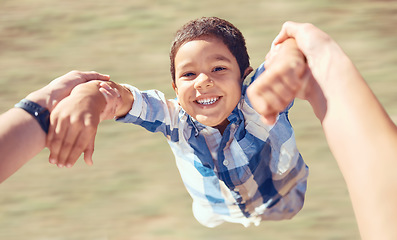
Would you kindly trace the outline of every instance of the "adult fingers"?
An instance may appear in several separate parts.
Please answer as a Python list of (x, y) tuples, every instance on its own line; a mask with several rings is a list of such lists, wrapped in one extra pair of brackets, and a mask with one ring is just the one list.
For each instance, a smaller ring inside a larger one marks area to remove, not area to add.
[(90, 71), (86, 72), (81, 72), (81, 77), (87, 81), (94, 80), (101, 80), (106, 81), (110, 80), (110, 76), (105, 74), (103, 74), (93, 71)]
[(103, 74), (93, 71), (89, 71), (83, 72), (85, 71), (72, 70), (64, 75), (57, 78), (51, 82), (52, 85), (56, 85), (60, 83), (64, 84), (67, 86), (72, 87), (79, 84), (90, 81), (91, 80), (99, 80), (106, 81), (110, 80), (110, 76), (105, 74)]
[(95, 137), (95, 133), (91, 132), (96, 130), (91, 130), (88, 132), (82, 132), (78, 137), (75, 143), (68, 156), (65, 166), (69, 168), (73, 166), (76, 162), (82, 153), (84, 152), (84, 159), (88, 165), (92, 165), (92, 152), (91, 155), (91, 164), (87, 163), (86, 159), (87, 149), (91, 149), (92, 148), (90, 145), (92, 141), (93, 141)]
[(294, 38), (296, 42), (298, 47), (310, 62), (310, 58), (323, 55), (324, 47), (333, 42), (332, 38), (329, 35), (310, 23), (300, 23), (288, 21), (284, 23), (280, 32), (273, 41), (272, 46), (273, 47), (289, 38)]
[(94, 136), (88, 145), (84, 152), (84, 160), (86, 163), (86, 164), (90, 166), (93, 165), (93, 155), (95, 143), (95, 136)]
[(298, 23), (290, 21), (288, 21), (283, 24), (280, 32), (273, 41), (272, 43), (272, 47), (274, 47), (278, 44), (283, 42), (284, 41), (289, 38), (296, 38), (297, 33), (298, 29), (302, 24), (303, 23)]

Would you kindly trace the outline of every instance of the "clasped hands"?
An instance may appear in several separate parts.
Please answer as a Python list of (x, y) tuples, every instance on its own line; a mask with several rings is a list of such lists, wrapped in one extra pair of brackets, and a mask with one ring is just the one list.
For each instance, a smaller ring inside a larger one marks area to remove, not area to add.
[(95, 138), (98, 126), (101, 121), (114, 118), (117, 107), (121, 105), (121, 99), (119, 91), (115, 88), (110, 87), (107, 81), (96, 80), (92, 80), (86, 83), (75, 86), (68, 97), (66, 97), (56, 105), (50, 116), (50, 126), (46, 144), (50, 151), (49, 162), (61, 168), (65, 166), (70, 168), (74, 165), (81, 154), (84, 153), (84, 161), (89, 165), (93, 165), (93, 157)]

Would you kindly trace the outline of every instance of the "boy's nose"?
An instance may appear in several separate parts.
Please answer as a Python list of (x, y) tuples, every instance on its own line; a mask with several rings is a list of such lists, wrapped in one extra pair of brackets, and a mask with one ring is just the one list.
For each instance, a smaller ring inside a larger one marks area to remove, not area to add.
[(196, 79), (194, 86), (196, 89), (200, 89), (212, 87), (213, 86), (213, 82), (209, 77), (208, 75), (201, 73)]

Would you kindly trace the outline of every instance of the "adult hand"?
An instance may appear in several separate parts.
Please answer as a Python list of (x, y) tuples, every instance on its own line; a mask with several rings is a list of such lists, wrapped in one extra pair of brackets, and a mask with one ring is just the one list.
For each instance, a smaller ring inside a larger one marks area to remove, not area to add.
[[(0, 151), (2, 155), (0, 159), (0, 182), (5, 180), (37, 154), (45, 147), (46, 135), (36, 120), (29, 114), (25, 111), (19, 108), (13, 108), (0, 115), (0, 144)], [(26, 98), (27, 99), (37, 103), (51, 111), (57, 103), (70, 94), (71, 90), (77, 85), (92, 80), (97, 79), (105, 81), (109, 80), (109, 76), (93, 72), (86, 72), (72, 71), (54, 80), (46, 86), (29, 94)]]
[(342, 59), (334, 59), (330, 56), (337, 56), (344, 55), (342, 50), (336, 42), (327, 34), (310, 23), (298, 23), (289, 21), (284, 23), (280, 32), (274, 40), (272, 44), (272, 48), (290, 38), (294, 38), (299, 49), (306, 57), (308, 65), (311, 70), (314, 77), (319, 83), (325, 82), (329, 77), (328, 70), (332, 63), (335, 64), (334, 62)]
[(63, 99), (68, 96), (74, 87), (80, 84), (93, 80), (98, 80), (107, 81), (111, 78), (107, 75), (102, 74), (92, 71), (86, 72), (78, 71), (74, 70), (52, 81), (46, 86), (28, 95), (26, 98), (39, 104), (43, 107), (47, 108), (51, 112), (58, 103)]

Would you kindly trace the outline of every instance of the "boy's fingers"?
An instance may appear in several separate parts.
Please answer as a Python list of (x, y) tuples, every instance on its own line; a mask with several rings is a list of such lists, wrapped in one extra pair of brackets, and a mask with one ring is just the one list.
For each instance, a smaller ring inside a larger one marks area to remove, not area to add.
[(281, 96), (272, 89), (264, 93), (263, 98), (264, 103), (266, 106), (265, 111), (264, 111), (261, 113), (263, 116), (272, 115), (276, 112), (277, 113), (282, 111), (287, 105), (287, 101)]
[(70, 150), (69, 154), (65, 163), (65, 166), (69, 168), (73, 166), (75, 166), (74, 165), (80, 156), (83, 152), (87, 145), (86, 138), (84, 138), (84, 134), (80, 134), (76, 140), (76, 141), (73, 146)]
[(261, 115), (261, 121), (268, 125), (273, 125), (275, 122), (277, 118), (278, 114), (278, 112), (273, 109), (271, 105), (269, 105), (267, 100), (267, 95), (264, 94), (256, 89), (253, 88), (247, 92), (248, 96), (253, 107), (257, 113)]
[(95, 136), (97, 131), (97, 127), (99, 123), (98, 121), (90, 117), (87, 117), (82, 124), (78, 124), (82, 126), (82, 129), (79, 129), (80, 134), (79, 134), (77, 139), (74, 142), (73, 147), (70, 151), (68, 158), (68, 163), (70, 167), (74, 165), (78, 158), (85, 150), (89, 144)]
[(59, 162), (59, 153), (60, 153), (64, 138), (65, 133), (66, 135), (67, 129), (68, 128), (62, 127), (62, 123), (57, 123), (53, 130), (51, 134), (52, 134), (51, 139), (49, 139), (48, 147), (50, 151), (50, 162), (54, 164), (58, 164)]
[(70, 152), (66, 162), (65, 165), (65, 166), (69, 168), (73, 166), (76, 162), (80, 156), (89, 145), (89, 142), (92, 137), (90, 136), (93, 136), (89, 133), (83, 133), (79, 135), (73, 147)]
[(263, 89), (268, 91), (272, 91), (280, 98), (289, 98), (287, 99), (293, 98), (296, 91), (295, 89), (298, 88), (298, 79), (296, 79), (296, 75), (294, 75), (291, 71), (284, 73), (284, 75), (281, 74), (276, 71), (268, 70), (267, 74), (263, 74), (263, 77), (265, 77), (268, 79), (263, 79), (263, 84), (261, 84)]
[(273, 105), (273, 109), (281, 111), (285, 109), (294, 98), (297, 92), (293, 90), (279, 83), (280, 84), (275, 84), (272, 90), (273, 94), (273, 99), (269, 99), (270, 103), (268, 103)]
[(46, 141), (46, 145), (47, 147), (50, 151), (49, 162), (52, 164), (56, 164), (57, 162), (56, 155), (57, 157), (57, 155), (53, 149), (52, 143), (53, 145), (53, 140), (55, 133), (55, 132), (56, 120), (53, 120), (52, 120), (50, 125)]
[(252, 104), (257, 112), (262, 115), (266, 115), (270, 113), (283, 111), (295, 97), (297, 90), (291, 89), (291, 86), (286, 83), (284, 78), (288, 78), (290, 76), (284, 77), (269, 77), (270, 71), (267, 74), (265, 73), (258, 77), (258, 79), (249, 87), (252, 88), (248, 93), (248, 97), (250, 98)]
[(58, 155), (58, 167), (62, 167), (66, 165), (68, 163), (71, 152), (75, 145), (76, 145), (75, 142), (78, 141), (79, 131), (75, 126), (71, 126), (65, 135), (64, 140), (61, 147), (60, 151)]
[(103, 82), (99, 84), (101, 88), (99, 89), (107, 101), (108, 103), (110, 99), (111, 98), (120, 98), (121, 96), (117, 88), (112, 88), (108, 83), (104, 82)]
[(267, 115), (272, 112), (274, 112), (273, 106), (269, 104), (269, 98), (271, 98), (271, 94), (270, 91), (263, 92), (255, 91), (249, 96), (252, 105), (256, 112), (263, 116)]
[(106, 83), (101, 83), (100, 86), (99, 90), (105, 98), (107, 103), (107, 104), (100, 116), (100, 120), (111, 119), (115, 116), (116, 112), (117, 106), (121, 104), (121, 96), (119, 92), (116, 88), (112, 88)]

